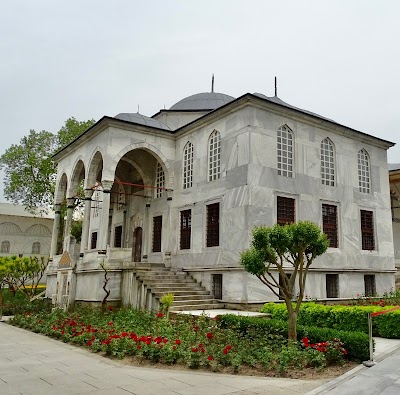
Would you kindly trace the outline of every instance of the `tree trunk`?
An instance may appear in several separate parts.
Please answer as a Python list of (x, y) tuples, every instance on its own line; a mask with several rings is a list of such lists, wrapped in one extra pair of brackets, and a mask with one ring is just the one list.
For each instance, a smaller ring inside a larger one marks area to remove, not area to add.
[(293, 308), (292, 309), (292, 305), (288, 310), (288, 340), (291, 341), (296, 341), (297, 339), (297, 314)]

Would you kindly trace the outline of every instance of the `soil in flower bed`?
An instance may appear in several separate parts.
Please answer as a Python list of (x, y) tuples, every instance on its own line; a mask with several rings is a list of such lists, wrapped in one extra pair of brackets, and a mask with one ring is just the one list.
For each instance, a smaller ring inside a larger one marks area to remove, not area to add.
[(304, 338), (300, 344), (288, 344), (285, 338), (277, 334), (256, 332), (249, 335), (243, 335), (229, 328), (220, 327), (217, 320), (211, 320), (206, 317), (179, 317), (168, 319), (158, 312), (146, 312), (131, 310), (108, 311), (104, 314), (94, 309), (79, 309), (72, 313), (56, 310), (51, 313), (44, 313), (17, 315), (10, 321), (11, 324), (67, 342), (110, 357), (120, 359), (125, 363), (135, 365), (179, 369), (186, 368), (225, 373), (236, 373), (250, 375), (273, 376), (308, 379), (328, 379), (341, 374), (358, 364), (345, 361), (345, 350), (332, 342), (319, 343), (308, 346), (308, 339)]

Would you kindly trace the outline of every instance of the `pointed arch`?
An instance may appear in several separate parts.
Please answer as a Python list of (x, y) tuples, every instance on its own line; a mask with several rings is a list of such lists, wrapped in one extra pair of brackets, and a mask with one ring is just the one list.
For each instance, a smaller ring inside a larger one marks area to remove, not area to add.
[(193, 144), (189, 141), (188, 141), (185, 146), (183, 152), (183, 189), (191, 188), (193, 184), (193, 157), (194, 153)]
[(359, 191), (363, 193), (370, 193), (371, 188), (370, 171), (370, 161), (368, 152), (364, 149), (361, 149), (358, 153), (358, 171), (359, 187)]
[(73, 168), (70, 184), (68, 190), (68, 197), (72, 197), (77, 195), (79, 185), (81, 181), (85, 179), (85, 166), (83, 161), (81, 157), (79, 157), (76, 161)]
[(102, 180), (103, 176), (103, 155), (100, 147), (96, 147), (94, 151), (87, 167), (87, 173), (85, 177), (85, 189), (90, 189), (94, 187), (97, 182)]
[(221, 170), (221, 136), (219, 131), (215, 130), (210, 134), (208, 145), (208, 181), (216, 180), (220, 178)]
[(62, 172), (62, 173), (58, 181), (56, 186), (55, 199), (55, 204), (62, 204), (66, 197), (67, 190), (68, 184), (68, 178), (65, 172)]
[(278, 175), (283, 175), (281, 176), (292, 178), (294, 174), (293, 170), (294, 168), (294, 161), (293, 138), (293, 132), (287, 125), (283, 125), (278, 128), (277, 134), (277, 159)]
[(321, 169), (321, 181), (322, 185), (335, 186), (336, 182), (335, 155), (335, 148), (333, 142), (327, 137), (321, 141), (320, 151)]

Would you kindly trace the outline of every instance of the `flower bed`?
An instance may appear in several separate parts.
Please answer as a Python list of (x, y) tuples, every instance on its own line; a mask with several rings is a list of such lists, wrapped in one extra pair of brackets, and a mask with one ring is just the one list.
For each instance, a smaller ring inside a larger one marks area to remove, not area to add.
[[(314, 303), (303, 303), (300, 309), (298, 320), (299, 325), (331, 328), (341, 330), (354, 332), (359, 331), (364, 333), (368, 333), (368, 323), (367, 314), (386, 310), (390, 310), (394, 306), (386, 305), (382, 306), (381, 302), (374, 301), (373, 304), (352, 306), (332, 305), (325, 305)], [(373, 335), (386, 338), (400, 338), (400, 310), (398, 310), (377, 316), (373, 318)], [(287, 320), (287, 312), (286, 305), (282, 304), (267, 303), (262, 307), (262, 312), (269, 313), (275, 318), (281, 320)]]
[[(233, 373), (239, 371), (241, 367), (247, 366), (266, 371), (273, 371), (282, 374), (289, 369), (302, 369), (306, 367), (323, 367), (331, 363), (344, 363), (345, 354), (342, 349), (338, 350), (336, 360), (327, 358), (327, 354), (324, 350), (297, 344), (288, 344), (284, 336), (273, 332), (247, 335), (239, 333), (234, 329), (221, 325), (220, 320), (211, 320), (205, 317), (195, 317), (179, 316), (172, 319), (167, 319), (159, 313), (130, 310), (109, 311), (105, 315), (94, 309), (81, 309), (74, 313), (67, 313), (58, 309), (49, 314), (28, 314), (15, 316), (11, 323), (18, 326), (68, 342), (86, 347), (95, 352), (100, 352), (121, 358), (128, 356), (141, 360), (171, 364), (181, 364), (193, 368), (203, 367), (215, 371), (227, 366)], [(330, 341), (331, 339), (322, 338), (318, 341)]]

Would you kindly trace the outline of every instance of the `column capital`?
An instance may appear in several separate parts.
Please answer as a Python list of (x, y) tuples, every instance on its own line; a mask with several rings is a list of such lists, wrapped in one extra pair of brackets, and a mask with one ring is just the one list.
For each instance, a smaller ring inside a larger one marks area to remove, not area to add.
[(56, 214), (60, 214), (61, 209), (61, 205), (60, 203), (56, 203), (55, 205), (54, 203), (53, 210), (55, 213)]
[(74, 208), (75, 206), (75, 198), (73, 197), (71, 198), (67, 198), (67, 208)]
[(86, 189), (84, 190), (85, 200), (91, 200), (92, 197), (94, 192), (93, 189)]
[(114, 181), (108, 180), (102, 180), (101, 184), (102, 184), (104, 194), (105, 193), (110, 193), (111, 190), (113, 185)]

